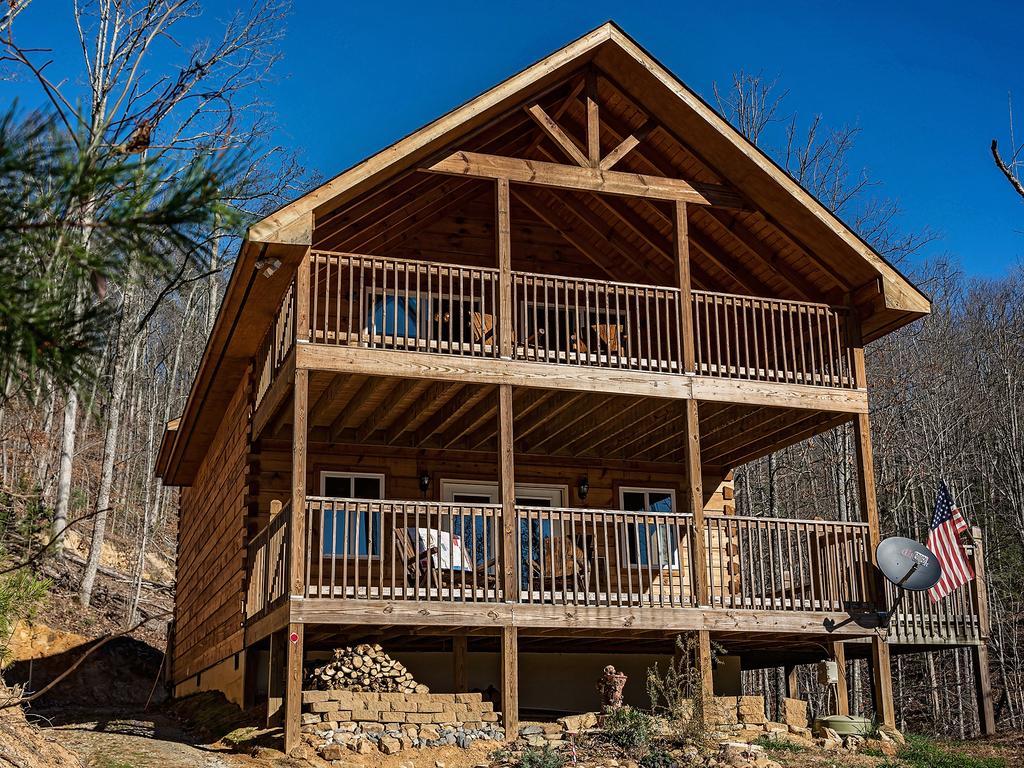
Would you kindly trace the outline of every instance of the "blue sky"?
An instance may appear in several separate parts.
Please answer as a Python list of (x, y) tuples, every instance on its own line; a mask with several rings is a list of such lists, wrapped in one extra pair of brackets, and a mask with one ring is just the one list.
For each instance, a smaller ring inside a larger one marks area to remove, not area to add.
[[(876, 193), (900, 200), (902, 227), (913, 231), (928, 227), (941, 235), (925, 255), (949, 255), (970, 274), (996, 278), (1024, 259), (1024, 205), (994, 167), (988, 149), (992, 137), (1008, 147), (1007, 95), (1012, 92), (1019, 102), (1018, 121), (1024, 126), (1024, 53), (1020, 52), (1020, 4), (983, 2), (687, 3), (608, 2), (364, 2), (297, 0), (288, 24), (278, 79), (264, 93), (279, 114), (278, 142), (303, 148), (303, 162), (327, 178), (609, 19), (613, 19), (702, 96), (712, 102), (714, 82), (725, 84), (739, 68), (777, 78), (788, 94), (785, 112), (807, 120), (819, 112), (829, 125), (854, 124), (862, 129), (853, 161), (883, 183)], [(17, 22), (22, 44), (54, 46), (54, 66), (72, 74), (78, 64), (69, 0), (36, 0)], [(33, 89), (10, 80), (0, 87), (31, 105)], [(236, 3), (206, 0), (211, 17), (225, 17)]]

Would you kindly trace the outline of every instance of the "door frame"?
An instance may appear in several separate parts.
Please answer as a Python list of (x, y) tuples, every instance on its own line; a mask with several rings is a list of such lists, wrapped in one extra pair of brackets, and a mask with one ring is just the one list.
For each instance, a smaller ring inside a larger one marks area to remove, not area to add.
[[(498, 483), (475, 480), (465, 480), (448, 478), (441, 480), (441, 502), (452, 503), (452, 496), (456, 493), (463, 493), (490, 497), (495, 504), (500, 503)], [(543, 498), (550, 498), (553, 508), (560, 508), (565, 507), (568, 496), (568, 485), (556, 484), (515, 483), (515, 496), (523, 496), (532, 495)]]

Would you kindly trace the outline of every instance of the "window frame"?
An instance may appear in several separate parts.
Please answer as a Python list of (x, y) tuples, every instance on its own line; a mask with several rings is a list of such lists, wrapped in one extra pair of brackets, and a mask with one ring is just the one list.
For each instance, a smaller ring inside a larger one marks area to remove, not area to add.
[[(364, 501), (382, 501), (386, 498), (385, 485), (386, 478), (384, 473), (319, 470), (319, 489), (321, 498), (344, 498), (355, 499), (353, 496), (343, 497), (327, 496), (326, 491), (327, 479), (347, 479), (351, 481), (352, 494), (355, 492), (354, 482), (358, 479), (373, 479), (379, 482), (379, 499), (360, 499)], [(348, 553), (348, 556), (369, 560), (380, 560), (382, 556), (381, 548), (383, 531), (379, 531), (374, 540), (377, 546), (378, 552), (374, 553), (370, 551), (369, 538), (366, 542), (367, 554), (353, 553)], [(324, 556), (335, 557), (342, 557), (346, 555), (335, 546), (331, 552), (323, 552)], [(346, 511), (346, 525), (351, 535), (355, 517), (349, 517)], [(328, 537), (321, 532), (322, 547), (326, 547)], [(335, 545), (337, 544), (337, 531), (332, 530)], [(365, 536), (369, 526), (363, 526)]]
[[(636, 552), (636, 558), (634, 562), (633, 545), (635, 541), (634, 533), (639, 527), (648, 528), (653, 525), (653, 533), (657, 533), (665, 527), (655, 523), (628, 523), (623, 526), (620, 542), (629, 558), (625, 566), (631, 569), (641, 569), (652, 568), (660, 570), (678, 568), (682, 568), (682, 551), (684, 547), (684, 541), (677, 542), (675, 550), (668, 562), (640, 562), (639, 551)], [(640, 486), (619, 486), (618, 491), (620, 512), (639, 515), (640, 511), (626, 511), (624, 498), (626, 493), (642, 493), (645, 497), (645, 512), (650, 512), (650, 494), (655, 493), (669, 496), (671, 505), (672, 513), (676, 513), (676, 490), (672, 488)], [(643, 537), (647, 540), (647, 560), (650, 561), (650, 532)]]

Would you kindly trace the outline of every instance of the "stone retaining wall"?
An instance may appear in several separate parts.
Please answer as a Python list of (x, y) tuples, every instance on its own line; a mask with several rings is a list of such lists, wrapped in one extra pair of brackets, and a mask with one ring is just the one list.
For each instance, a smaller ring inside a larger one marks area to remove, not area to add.
[(504, 729), (498, 725), (499, 718), (491, 702), (484, 702), (480, 693), (438, 694), (372, 693), (340, 691), (303, 691), (302, 730), (306, 741), (316, 748), (325, 759), (341, 759), (347, 750), (364, 754), (379, 751), (390, 755), (412, 747), (455, 745), (465, 748), (478, 739), (504, 740)]

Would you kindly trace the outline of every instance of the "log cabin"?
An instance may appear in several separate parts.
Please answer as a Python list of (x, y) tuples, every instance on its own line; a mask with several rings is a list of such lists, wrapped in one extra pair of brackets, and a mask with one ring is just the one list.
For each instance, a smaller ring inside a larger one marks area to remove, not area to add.
[[(929, 313), (929, 301), (912, 283), (615, 24), (605, 24), (279, 209), (248, 229), (184, 411), (164, 433), (157, 470), (167, 485), (181, 487), (177, 586), (168, 675), (177, 696), (216, 687), (241, 704), (263, 699), (283, 721), (287, 748), (298, 743), (303, 667), (332, 647), (378, 641), (439, 690), (495, 689), (506, 729), (514, 730), (521, 710), (584, 710), (598, 671), (612, 654), (624, 668), (671, 652), (676, 635), (692, 631), (710, 691), (734, 688), (725, 671), (861, 657), (870, 661), (877, 717), (893, 723), (890, 652), (971, 644), (984, 666), (983, 581), (939, 604), (906, 602), (887, 634), (848, 619), (857, 611), (882, 609), (892, 600), (871, 561), (881, 534), (873, 480), (864, 346)], [(851, 521), (737, 516), (729, 482), (737, 466), (849, 422), (855, 433), (860, 515)], [(712, 641), (735, 663), (710, 670)], [(848, 710), (844, 675), (840, 674), (839, 714)]]

